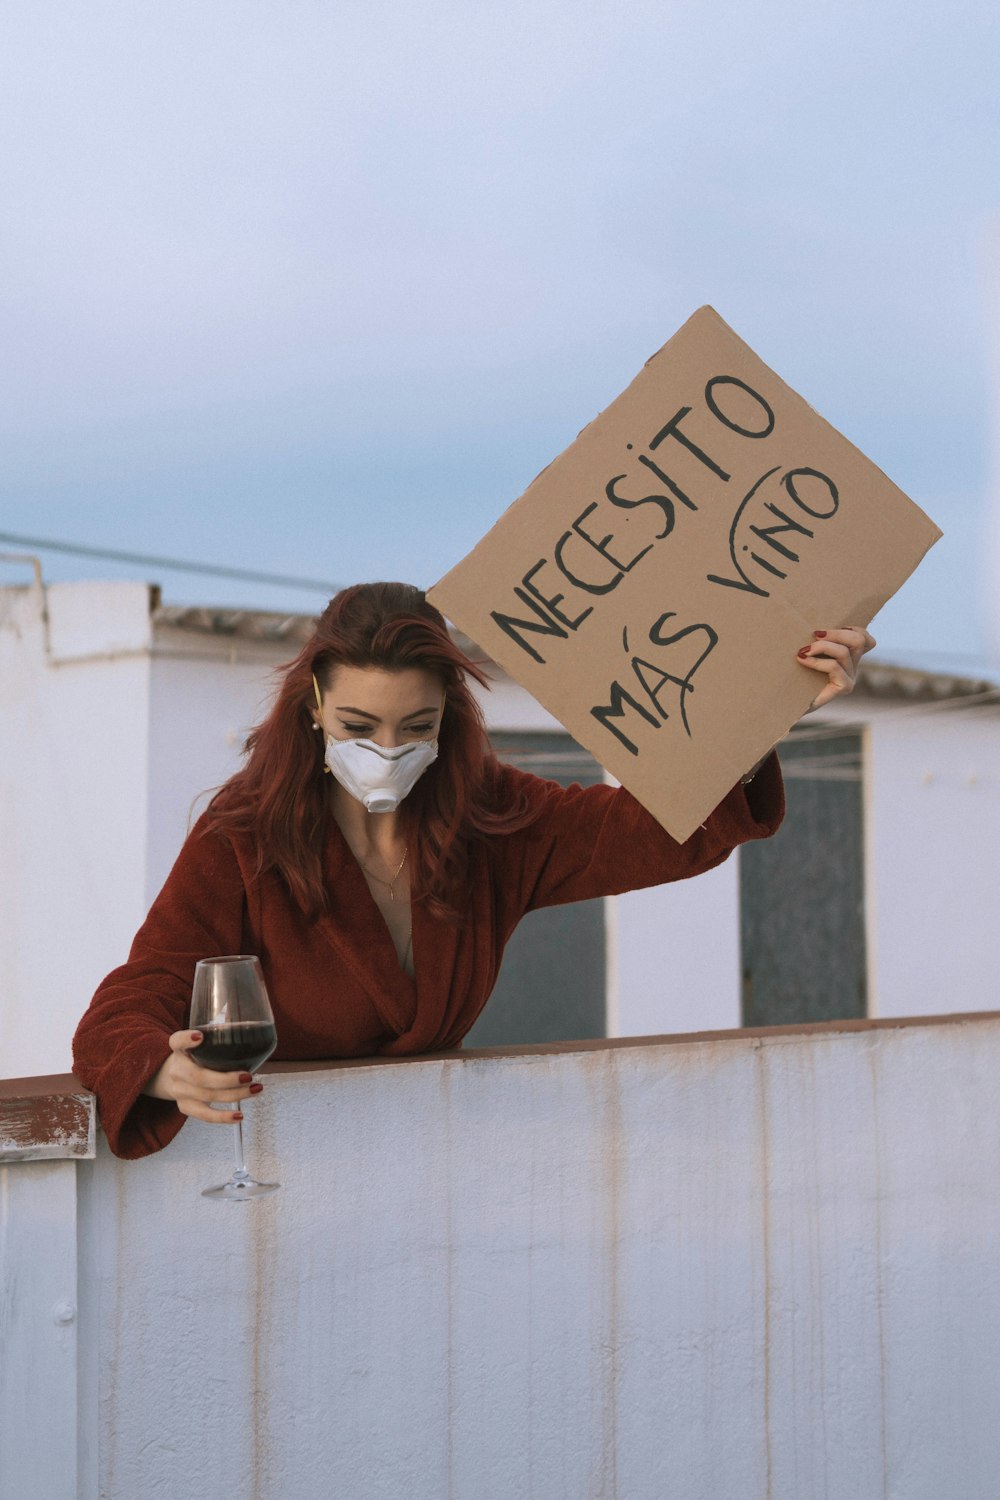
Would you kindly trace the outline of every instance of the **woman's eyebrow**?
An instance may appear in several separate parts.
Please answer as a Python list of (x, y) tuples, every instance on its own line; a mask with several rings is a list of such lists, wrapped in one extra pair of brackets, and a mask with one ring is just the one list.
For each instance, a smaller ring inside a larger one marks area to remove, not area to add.
[[(378, 717), (367, 711), (349, 705), (335, 705), (336, 712), (351, 713), (371, 720), (379, 723)], [(406, 722), (415, 717), (436, 713), (440, 706), (436, 704), (416, 710), (405, 716), (401, 722)]]

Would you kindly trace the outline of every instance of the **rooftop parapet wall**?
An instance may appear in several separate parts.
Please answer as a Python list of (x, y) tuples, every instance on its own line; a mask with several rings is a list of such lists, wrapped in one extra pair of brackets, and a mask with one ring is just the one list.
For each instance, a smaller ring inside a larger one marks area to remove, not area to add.
[[(77, 1287), (29, 1313), (31, 1277), (21, 1279), (18, 1330), (39, 1354), (46, 1330), (78, 1300), (78, 1429), (72, 1435), (80, 1494), (193, 1496), (220, 1490), (264, 1500), (329, 1493), (365, 1500), (579, 1500), (586, 1496), (636, 1500), (899, 1495), (909, 1500), (994, 1500), (999, 1488), (1000, 1193), (1000, 1017), (994, 1015), (449, 1055), (424, 1059), (268, 1070), (265, 1093), (246, 1108), (250, 1166), (283, 1186), (273, 1197), (239, 1207), (202, 1200), (199, 1189), (229, 1172), (230, 1131), (189, 1123), (167, 1151), (139, 1163), (118, 1163), (99, 1141), (96, 1159), (5, 1166), (8, 1244), (26, 1226), (14, 1211), (39, 1173), (75, 1173), (76, 1219), (46, 1226), (73, 1244)], [(23, 1500), (39, 1495), (39, 1430), (11, 1425), (12, 1389), (1, 1384), (0, 1438)]]

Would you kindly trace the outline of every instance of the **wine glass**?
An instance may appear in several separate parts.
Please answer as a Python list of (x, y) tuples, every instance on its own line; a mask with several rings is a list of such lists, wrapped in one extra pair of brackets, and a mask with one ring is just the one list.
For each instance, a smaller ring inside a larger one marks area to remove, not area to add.
[[(204, 959), (196, 963), (189, 1026), (203, 1034), (203, 1041), (188, 1054), (198, 1065), (225, 1072), (252, 1072), (270, 1056), (277, 1044), (276, 1029), (260, 964), (256, 956), (236, 955)], [(274, 1183), (259, 1183), (251, 1177), (245, 1165), (241, 1121), (235, 1121), (235, 1169), (228, 1183), (204, 1189), (203, 1196), (234, 1201), (271, 1193), (281, 1185)]]

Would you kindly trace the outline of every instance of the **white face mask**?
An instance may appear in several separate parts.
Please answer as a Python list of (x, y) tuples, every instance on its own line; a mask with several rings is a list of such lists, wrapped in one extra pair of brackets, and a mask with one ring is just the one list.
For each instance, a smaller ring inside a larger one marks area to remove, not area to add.
[(367, 739), (340, 740), (328, 735), (324, 760), (337, 781), (371, 813), (394, 812), (423, 773), (437, 759), (438, 741), (427, 741), (386, 749)]

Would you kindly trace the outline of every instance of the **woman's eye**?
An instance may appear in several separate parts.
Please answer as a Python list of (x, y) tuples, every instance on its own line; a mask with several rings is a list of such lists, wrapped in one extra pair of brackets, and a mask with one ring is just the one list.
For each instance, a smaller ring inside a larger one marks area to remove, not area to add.
[(415, 735), (424, 735), (430, 732), (434, 728), (433, 723), (425, 723), (427, 724), (410, 725), (406, 732)]
[(364, 735), (370, 732), (370, 725), (343, 723), (342, 727), (349, 732)]

